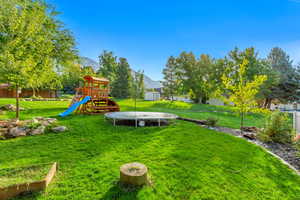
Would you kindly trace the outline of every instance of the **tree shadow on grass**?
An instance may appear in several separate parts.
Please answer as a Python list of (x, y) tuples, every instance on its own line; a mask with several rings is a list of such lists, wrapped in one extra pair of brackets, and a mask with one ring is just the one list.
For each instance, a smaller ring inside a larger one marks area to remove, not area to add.
[(139, 191), (143, 188), (141, 187), (136, 187), (128, 185), (124, 185), (119, 182), (117, 182), (113, 184), (113, 185), (103, 196), (100, 200), (120, 200), (118, 199), (127, 200), (137, 200), (138, 198), (137, 196)]
[(40, 114), (45, 115), (46, 113), (50, 114), (55, 113), (57, 113), (57, 115), (67, 109), (66, 107), (66, 109), (62, 108), (41, 108), (43, 109), (37, 108), (33, 108), (26, 110), (21, 113), (26, 114)]
[(10, 199), (13, 200), (36, 200), (40, 197), (41, 197), (42, 192), (25, 192), (27, 193), (23, 193), (19, 195), (14, 198)]

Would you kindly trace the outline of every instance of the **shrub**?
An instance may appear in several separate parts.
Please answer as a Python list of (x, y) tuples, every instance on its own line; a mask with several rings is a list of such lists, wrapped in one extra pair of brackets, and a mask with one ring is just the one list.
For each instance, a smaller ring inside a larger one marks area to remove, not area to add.
[(216, 125), (218, 121), (218, 119), (210, 117), (211, 118), (208, 118), (206, 119), (207, 123), (206, 121), (207, 124), (205, 125), (212, 126), (216, 126)]
[(29, 124), (26, 126), (26, 127), (30, 129), (34, 129), (38, 128), (41, 124), (38, 122), (33, 122)]
[(292, 125), (289, 120), (288, 113), (284, 113), (279, 111), (274, 111), (276, 112), (271, 113), (267, 119), (265, 123), (265, 127), (259, 132), (258, 137), (259, 139), (263, 141), (268, 142), (273, 141), (271, 142), (286, 143), (290, 143), (292, 142), (295, 135), (295, 131), (293, 129)]

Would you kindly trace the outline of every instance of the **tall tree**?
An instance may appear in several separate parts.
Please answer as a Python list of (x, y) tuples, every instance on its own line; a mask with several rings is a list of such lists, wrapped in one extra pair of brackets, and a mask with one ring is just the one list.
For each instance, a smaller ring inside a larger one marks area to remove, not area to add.
[(140, 99), (144, 99), (145, 93), (144, 78), (144, 71), (140, 71), (139, 69), (138, 73), (137, 80), (136, 79), (138, 90), (138, 96)]
[(98, 76), (98, 75), (94, 70), (92, 66), (83, 66), (77, 63), (70, 63), (69, 62), (68, 67), (64, 68), (64, 70), (61, 74), (62, 83), (64, 92), (73, 94), (75, 90), (75, 88), (79, 87), (84, 81), (84, 79), (83, 77), (87, 75), (94, 76)]
[(117, 69), (118, 65), (117, 61), (117, 57), (115, 56), (114, 56), (113, 52), (105, 50), (99, 57), (99, 61), (100, 67), (97, 73), (101, 76), (102, 76), (108, 79), (112, 82), (116, 79)]
[(144, 85), (144, 71), (139, 70), (139, 71), (133, 73), (133, 75), (131, 83), (131, 97), (135, 99), (144, 99), (145, 88)]
[(201, 94), (197, 91), (197, 85), (199, 84), (198, 79), (199, 75), (198, 77), (196, 72), (197, 60), (195, 56), (192, 52), (186, 53), (188, 52), (182, 52), (176, 60), (178, 69), (178, 73), (179, 77), (182, 82), (183, 86), (183, 89), (185, 93), (190, 93), (190, 95), (194, 102), (198, 103), (199, 102), (201, 98)]
[(117, 98), (127, 98), (130, 96), (131, 86), (131, 82), (132, 80), (130, 67), (126, 59), (127, 58), (119, 58), (119, 60), (116, 71), (116, 77), (114, 81), (112, 83), (112, 90), (111, 92), (112, 96), (116, 97)]
[(216, 75), (213, 72), (215, 66), (214, 61), (210, 56), (206, 54), (202, 54), (198, 60), (191, 51), (190, 53), (183, 52), (176, 60), (178, 67), (178, 73), (183, 85), (184, 90), (189, 93), (192, 100), (196, 103), (206, 103), (213, 91), (213, 86), (214, 82), (212, 79), (213, 75)]
[(230, 103), (234, 103), (241, 118), (241, 131), (243, 126), (245, 115), (246, 114), (251, 111), (256, 111), (258, 110), (257, 106), (256, 95), (259, 91), (260, 87), (264, 82), (268, 78), (264, 75), (255, 75), (254, 80), (249, 80), (247, 76), (247, 70), (249, 70), (248, 65), (249, 64), (248, 60), (244, 59), (242, 63), (238, 65), (239, 67), (236, 72), (236, 76), (229, 77), (225, 73), (222, 78), (223, 85), (226, 90), (226, 94), (221, 95), (226, 102)]
[(82, 77), (86, 75), (95, 76), (96, 76), (96, 72), (94, 70), (92, 66), (82, 66), (81, 68), (81, 72), (82, 76), (81, 74)]
[[(16, 118), (19, 118), (19, 91), (23, 88), (28, 87), (37, 88), (52, 82), (51, 78), (55, 78), (56, 77), (48, 74), (55, 74), (55, 65), (64, 61), (63, 55), (71, 53), (76, 58), (76, 52), (73, 44), (69, 44), (69, 49), (61, 50), (58, 46), (56, 38), (64, 36), (64, 32), (56, 19), (54, 19), (54, 10), (49, 10), (49, 6), (40, 1), (28, 0), (12, 0), (8, 1), (4, 0), (0, 0), (0, 75), (1, 73), (0, 81), (10, 83), (16, 90), (16, 105), (17, 109), (16, 114)], [(69, 59), (69, 56), (64, 57)]]
[(271, 87), (272, 92), (268, 94), (268, 98), (270, 102), (269, 105), (273, 99), (276, 99), (284, 103), (292, 102), (300, 100), (300, 91), (299, 93), (300, 86), (299, 81), (300, 75), (298, 70), (292, 66), (292, 61), (290, 58), (281, 48), (277, 47), (273, 48), (268, 56), (268, 61), (269, 61), (271, 65), (273, 70), (279, 74), (279, 83), (275, 87)]
[(258, 57), (258, 54), (253, 47), (249, 47), (251, 48), (246, 48), (245, 50), (241, 51), (237, 48), (229, 52), (228, 57), (225, 57), (225, 69), (227, 72), (227, 76), (234, 76), (237, 74), (233, 72), (238, 71), (239, 67), (243, 62), (246, 59), (248, 62), (247, 66), (247, 70), (245, 76), (249, 81), (253, 81), (257, 75), (263, 75), (267, 76), (268, 79), (261, 85), (261, 88), (257, 94), (257, 99), (264, 99), (265, 101), (264, 105), (265, 107), (268, 103), (268, 95), (273, 92), (271, 90), (272, 87), (276, 87), (278, 83), (278, 73), (272, 69), (271, 65), (270, 64), (266, 59), (262, 59)]
[(169, 57), (166, 65), (164, 69), (163, 70), (164, 79), (162, 83), (163, 87), (163, 93), (165, 97), (167, 97), (173, 101), (174, 99), (174, 95), (177, 95), (179, 92), (180, 84), (180, 80), (178, 76), (178, 69), (176, 59), (176, 58), (172, 56), (170, 57)]
[(60, 76), (63, 87), (63, 92), (66, 93), (72, 94), (75, 92), (75, 88), (79, 87), (82, 79), (82, 72), (81, 65), (77, 63), (68, 62), (68, 67), (64, 68), (62, 72), (61, 71), (61, 76)]

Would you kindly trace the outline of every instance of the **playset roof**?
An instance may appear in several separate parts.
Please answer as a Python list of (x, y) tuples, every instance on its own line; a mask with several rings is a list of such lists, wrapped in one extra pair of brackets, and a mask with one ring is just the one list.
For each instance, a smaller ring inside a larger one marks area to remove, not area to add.
[(108, 84), (109, 82), (109, 80), (105, 78), (100, 78), (87, 75), (88, 76), (84, 76), (84, 79), (89, 82), (99, 83)]

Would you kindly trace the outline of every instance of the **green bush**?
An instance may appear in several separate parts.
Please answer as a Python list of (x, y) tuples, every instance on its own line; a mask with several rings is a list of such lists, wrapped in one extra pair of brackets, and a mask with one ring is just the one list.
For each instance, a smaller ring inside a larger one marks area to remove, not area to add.
[(26, 126), (26, 127), (30, 129), (34, 129), (38, 128), (41, 124), (38, 122), (33, 122), (29, 124)]
[(288, 113), (280, 112), (281, 111), (276, 111), (272, 113), (271, 113), (269, 117), (267, 119), (265, 123), (265, 127), (259, 132), (258, 137), (261, 140), (266, 142), (270, 142), (285, 143), (290, 143), (292, 142), (295, 135), (295, 131), (294, 131), (288, 115)]
[(209, 126), (216, 126), (216, 125), (218, 121), (218, 119), (211, 117), (210, 117), (206, 119), (208, 127)]

